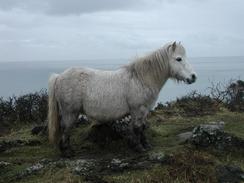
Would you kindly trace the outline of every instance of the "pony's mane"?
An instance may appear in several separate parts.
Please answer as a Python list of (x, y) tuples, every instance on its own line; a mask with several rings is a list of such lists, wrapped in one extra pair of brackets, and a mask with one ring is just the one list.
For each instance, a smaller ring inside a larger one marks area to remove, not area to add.
[(169, 58), (168, 57), (167, 46), (164, 46), (153, 52), (143, 57), (136, 58), (134, 62), (130, 63), (127, 67), (129, 71), (132, 75), (132, 77), (137, 77), (143, 83), (147, 85), (151, 85), (153, 84), (157, 85), (161, 85), (162, 83), (166, 78), (169, 74), (169, 67), (168, 62)]

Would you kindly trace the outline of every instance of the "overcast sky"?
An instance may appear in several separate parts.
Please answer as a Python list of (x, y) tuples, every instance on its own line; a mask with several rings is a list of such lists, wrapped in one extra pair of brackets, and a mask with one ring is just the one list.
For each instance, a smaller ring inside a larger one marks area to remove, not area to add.
[(187, 50), (188, 56), (192, 57), (201, 56), (237, 56), (244, 55), (244, 0), (85, 0), (0, 0), (0, 61), (25, 61), (48, 60), (101, 59), (110, 58), (129, 58), (147, 53), (159, 47), (169, 41), (181, 41)]

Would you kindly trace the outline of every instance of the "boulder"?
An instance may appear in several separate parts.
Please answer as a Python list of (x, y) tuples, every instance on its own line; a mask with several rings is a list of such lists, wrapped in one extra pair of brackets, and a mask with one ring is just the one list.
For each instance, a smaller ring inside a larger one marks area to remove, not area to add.
[(229, 147), (242, 148), (244, 147), (244, 140), (241, 139), (228, 133), (224, 132), (223, 123), (219, 123), (221, 124), (216, 124), (200, 125), (194, 128), (192, 132), (192, 135), (189, 140), (192, 144), (198, 147), (208, 147), (210, 146), (215, 148), (216, 149), (221, 150), (232, 149)]
[(244, 173), (242, 169), (240, 167), (236, 166), (228, 166), (226, 165), (224, 166), (221, 165), (216, 167), (216, 174), (218, 182), (219, 183), (239, 183), (243, 181), (244, 181)]

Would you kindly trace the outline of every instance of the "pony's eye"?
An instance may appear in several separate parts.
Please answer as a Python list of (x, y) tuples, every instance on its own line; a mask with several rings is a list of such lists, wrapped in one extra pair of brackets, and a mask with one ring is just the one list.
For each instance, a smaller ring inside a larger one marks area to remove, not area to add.
[(176, 61), (181, 62), (182, 60), (182, 58), (181, 57), (177, 57), (176, 60)]

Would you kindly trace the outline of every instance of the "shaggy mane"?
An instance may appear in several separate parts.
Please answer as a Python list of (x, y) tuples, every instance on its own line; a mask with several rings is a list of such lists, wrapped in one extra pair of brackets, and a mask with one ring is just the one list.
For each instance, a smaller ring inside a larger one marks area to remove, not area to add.
[(165, 46), (143, 57), (138, 58), (133, 62), (126, 66), (129, 71), (132, 75), (132, 77), (137, 77), (143, 84), (150, 85), (156, 85), (161, 86), (162, 83), (169, 74), (169, 68), (168, 59), (167, 46)]

